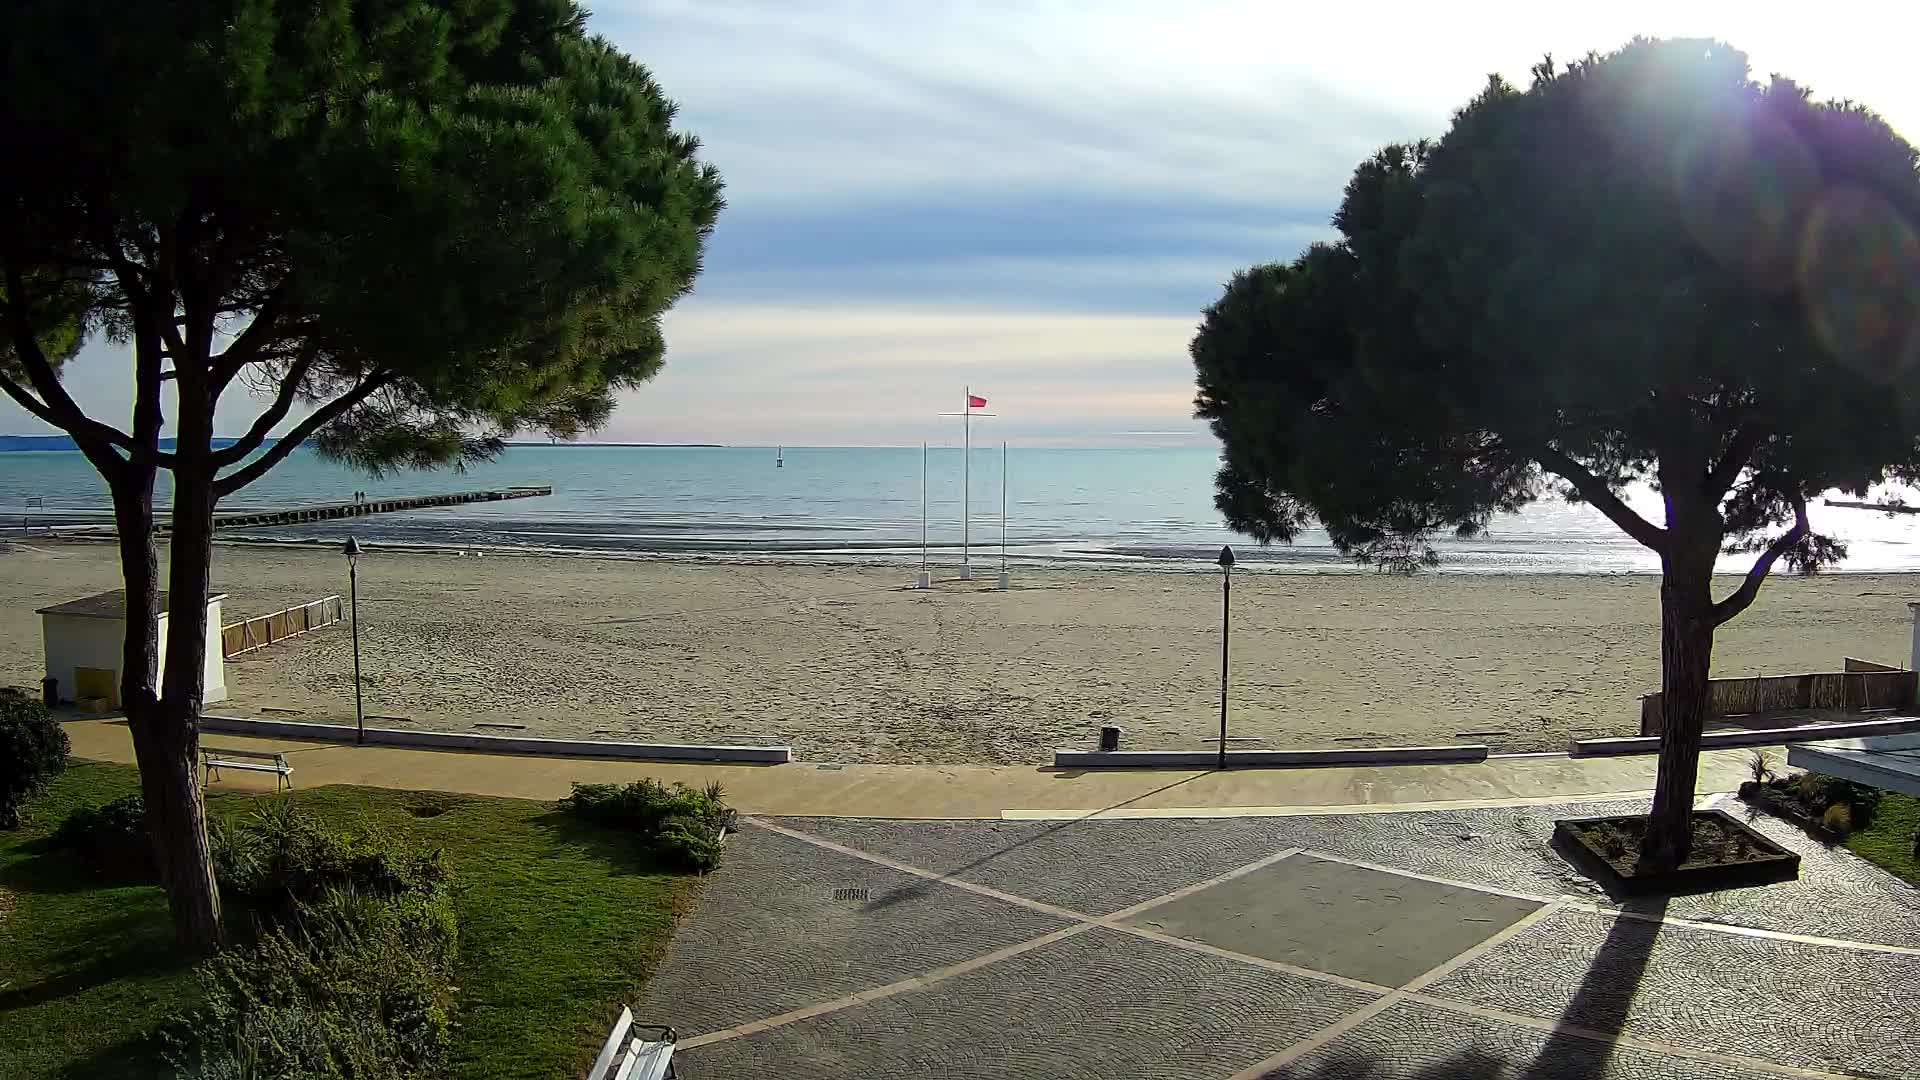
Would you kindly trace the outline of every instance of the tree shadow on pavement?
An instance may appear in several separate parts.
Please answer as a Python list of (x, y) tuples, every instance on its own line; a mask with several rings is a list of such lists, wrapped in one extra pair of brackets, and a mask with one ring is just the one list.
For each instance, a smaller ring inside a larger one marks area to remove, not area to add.
[(1549, 1038), (1524, 1076), (1525, 1080), (1598, 1080), (1605, 1076), (1618, 1042), (1577, 1036), (1564, 1029), (1576, 1029), (1612, 1037), (1622, 1034), (1660, 933), (1669, 897), (1648, 897), (1631, 904), (1632, 915), (1617, 915), (1606, 937), (1593, 956), (1577, 990), (1559, 1019), (1560, 1028)]
[(1319, 1053), (1327, 1055), (1320, 1064), (1309, 1066), (1298, 1062), (1283, 1066), (1262, 1076), (1260, 1080), (1509, 1080), (1514, 1074), (1510, 1063), (1479, 1049), (1468, 1049), (1436, 1062), (1422, 1065), (1395, 1054), (1389, 1059), (1384, 1055), (1346, 1047), (1336, 1042)]

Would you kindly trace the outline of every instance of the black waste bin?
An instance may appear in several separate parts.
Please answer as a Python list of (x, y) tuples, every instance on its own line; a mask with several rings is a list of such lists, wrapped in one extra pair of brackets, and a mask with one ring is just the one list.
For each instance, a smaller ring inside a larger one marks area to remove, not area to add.
[(59, 705), (58, 680), (53, 677), (47, 677), (42, 679), (43, 695), (43, 702), (47, 708), (52, 709)]
[(1103, 752), (1114, 752), (1119, 750), (1122, 729), (1116, 725), (1101, 726), (1099, 738), (1099, 750)]

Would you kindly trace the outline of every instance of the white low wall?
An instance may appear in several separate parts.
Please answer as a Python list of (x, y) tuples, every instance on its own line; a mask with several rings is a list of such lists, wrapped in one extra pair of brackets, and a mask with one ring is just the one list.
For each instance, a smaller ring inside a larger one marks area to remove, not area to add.
[[(758, 746), (630, 743), (366, 728), (364, 744), (435, 750), (474, 751), (508, 755), (552, 755), (660, 761), (691, 761), (729, 763), (780, 764), (791, 761), (790, 746)], [(202, 732), (352, 743), (356, 738), (355, 726), (203, 715), (200, 724)]]
[[(1701, 744), (1703, 750), (1756, 746), (1770, 746), (1826, 739), (1863, 737), (1920, 731), (1920, 717), (1902, 717), (1867, 721), (1830, 723), (1770, 729), (1713, 731), (1703, 734)], [(1594, 756), (1659, 753), (1661, 740), (1659, 736), (1577, 739), (1571, 740), (1570, 753), (1574, 756)]]
[[(1489, 746), (1478, 744), (1421, 747), (1349, 748), (1325, 750), (1228, 750), (1226, 757), (1228, 767), (1315, 767), (1320, 766), (1455, 763), (1484, 761), (1489, 755)], [(1202, 769), (1218, 767), (1219, 751), (1093, 751), (1057, 750), (1054, 762), (1056, 768), (1165, 768)]]

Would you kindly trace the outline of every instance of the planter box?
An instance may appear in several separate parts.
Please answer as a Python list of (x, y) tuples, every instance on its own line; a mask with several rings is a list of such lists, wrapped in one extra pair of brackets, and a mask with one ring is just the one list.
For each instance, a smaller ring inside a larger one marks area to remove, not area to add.
[(1634, 840), (1629, 853), (1637, 853), (1639, 836), (1646, 820), (1644, 815), (1584, 818), (1555, 821), (1554, 846), (1581, 870), (1602, 883), (1611, 892), (1630, 894), (1670, 894), (1691, 893), (1792, 880), (1798, 876), (1800, 856), (1776, 843), (1722, 810), (1693, 811), (1696, 832), (1703, 824), (1718, 829), (1746, 850), (1736, 861), (1707, 863), (1691, 861), (1674, 870), (1650, 874), (1637, 873), (1633, 867), (1621, 867), (1592, 841), (1589, 828), (1604, 824), (1617, 826)]

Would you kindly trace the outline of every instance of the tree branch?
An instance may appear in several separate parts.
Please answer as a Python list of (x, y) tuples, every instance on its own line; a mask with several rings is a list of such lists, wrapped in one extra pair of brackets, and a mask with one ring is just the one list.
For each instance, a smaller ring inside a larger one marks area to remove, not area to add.
[(9, 261), (5, 274), (7, 301), (5, 305), (14, 351), (18, 361), (38, 397), (39, 408), (35, 408), (22, 388), (8, 380), (6, 390), (9, 396), (42, 420), (69, 433), (95, 464), (106, 472), (109, 462), (116, 466), (124, 460), (111, 449), (116, 446), (139, 458), (131, 436), (85, 415), (61, 385), (57, 373), (40, 348), (27, 313), (30, 302), (24, 278), (17, 265)]
[(276, 289), (256, 311), (254, 318), (235, 340), (212, 361), (211, 385), (215, 395), (221, 392), (246, 365), (254, 361), (271, 341), (279, 315), (278, 306), (280, 295)]
[(351, 390), (316, 410), (254, 461), (214, 482), (215, 499), (228, 496), (256, 480), (280, 462), (317, 431), (395, 380), (397, 376), (390, 372), (376, 372)]
[(1668, 531), (1652, 524), (1629, 507), (1595, 474), (1566, 454), (1549, 446), (1542, 444), (1528, 448), (1527, 453), (1544, 468), (1566, 479), (1583, 498), (1606, 516), (1631, 537), (1644, 546), (1658, 553), (1665, 553), (1669, 536)]
[(1759, 589), (1777, 560), (1802, 542), (1810, 532), (1805, 499), (1796, 493), (1792, 498), (1795, 515), (1795, 523), (1763, 551), (1736, 591), (1711, 607), (1711, 615), (1714, 627), (1723, 624), (1744, 611), (1755, 599)]
[(261, 446), (274, 427), (284, 420), (298, 397), (299, 389), (313, 361), (310, 354), (297, 359), (281, 381), (274, 401), (256, 420), (245, 435), (228, 447), (214, 453), (211, 460), (216, 470), (240, 462)]
[(1726, 451), (1719, 462), (1711, 469), (1706, 478), (1708, 494), (1717, 500), (1727, 492), (1737, 480), (1742, 469), (1747, 466), (1749, 458), (1765, 437), (1757, 425), (1751, 425), (1735, 432)]

